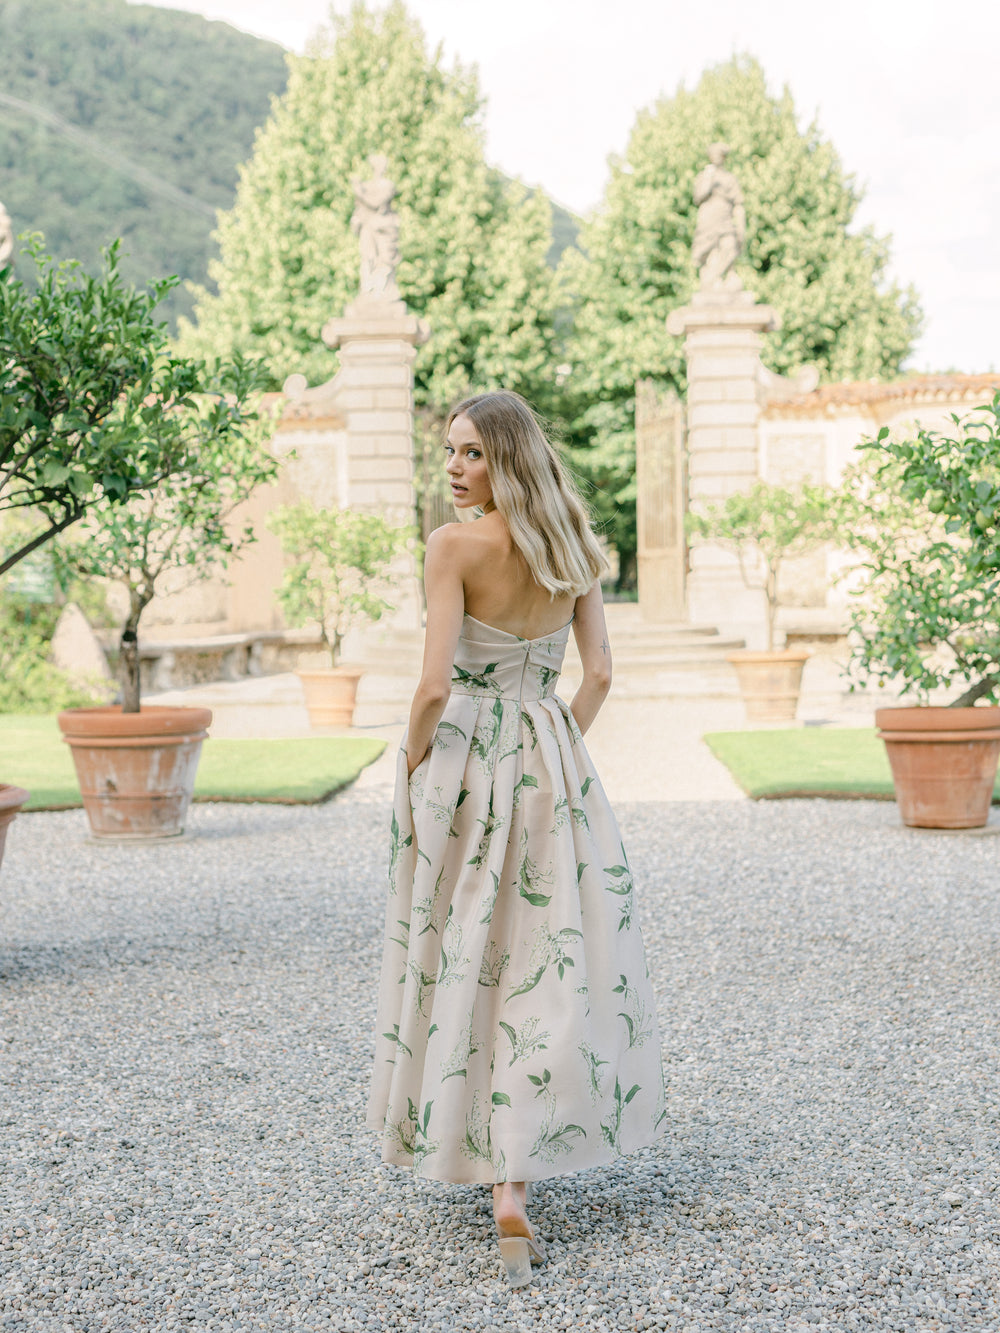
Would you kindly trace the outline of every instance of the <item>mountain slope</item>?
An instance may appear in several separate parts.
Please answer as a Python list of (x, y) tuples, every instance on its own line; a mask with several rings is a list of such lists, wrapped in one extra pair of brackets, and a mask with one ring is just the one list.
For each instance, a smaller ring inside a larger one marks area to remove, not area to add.
[[(282, 92), (286, 79), (284, 52), (276, 45), (189, 13), (126, 4), (124, 0), (0, 0), (0, 194), (18, 230), (42, 230), (52, 253), (94, 263), (102, 246), (117, 234), (125, 238), (125, 272), (138, 282), (175, 272), (198, 283), (205, 281), (215, 210), (231, 204), (238, 164), (250, 154), (255, 129), (268, 116), (271, 96)], [(171, 295), (167, 314), (190, 311), (190, 297), (183, 289)]]

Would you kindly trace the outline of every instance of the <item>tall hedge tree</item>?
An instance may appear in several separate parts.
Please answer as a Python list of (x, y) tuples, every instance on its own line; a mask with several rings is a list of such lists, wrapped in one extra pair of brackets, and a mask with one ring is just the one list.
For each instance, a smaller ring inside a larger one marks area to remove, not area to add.
[(682, 340), (666, 335), (665, 320), (670, 311), (688, 302), (697, 282), (690, 255), (696, 219), (691, 187), (713, 141), (724, 140), (732, 150), (726, 165), (741, 182), (747, 209), (747, 246), (738, 270), (747, 289), (780, 312), (783, 327), (765, 338), (764, 361), (780, 373), (808, 363), (818, 366), (824, 380), (896, 376), (922, 324), (916, 293), (886, 281), (889, 239), (851, 226), (863, 194), (815, 124), (801, 130), (789, 90), (772, 97), (759, 62), (743, 56), (705, 72), (693, 91), (682, 89), (639, 114), (623, 159), (613, 162), (603, 205), (583, 226), (578, 249), (565, 252), (560, 274), (576, 306), (570, 356), (577, 465), (596, 483), (595, 502), (627, 566), (635, 545), (634, 482), (634, 384), (644, 376), (684, 391)]
[(398, 1), (379, 13), (360, 3), (317, 34), (306, 56), (291, 59), (288, 87), (258, 134), (252, 159), (242, 168), (235, 207), (219, 219), (220, 258), (210, 270), (219, 293), (198, 293), (195, 325), (182, 327), (181, 345), (215, 353), (252, 352), (266, 358), (276, 385), (292, 371), (302, 371), (314, 382), (330, 377), (334, 359), (319, 341), (320, 327), (356, 294), (359, 280), (358, 241), (349, 228), (354, 205), (351, 176), (369, 176), (368, 155), (383, 151), (397, 187), (401, 256), (397, 279), (410, 310), (429, 319), (434, 336), (417, 354), (417, 402), (440, 411), (465, 390), (505, 384), (549, 407), (556, 287), (545, 258), (551, 242), (551, 209), (545, 196), (508, 181), (485, 165), (476, 77), (460, 68), (444, 69), (440, 51), (429, 55), (421, 28)]

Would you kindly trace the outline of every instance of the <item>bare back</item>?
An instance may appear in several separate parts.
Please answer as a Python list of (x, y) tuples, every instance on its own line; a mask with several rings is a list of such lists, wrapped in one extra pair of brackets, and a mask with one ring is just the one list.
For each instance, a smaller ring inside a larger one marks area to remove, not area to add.
[(534, 580), (526, 562), (513, 543), (506, 525), (499, 513), (493, 512), (473, 522), (461, 525), (461, 561), (465, 604), (464, 609), (474, 619), (526, 639), (540, 638), (566, 625), (572, 617), (576, 599), (570, 595), (558, 595), (554, 598)]

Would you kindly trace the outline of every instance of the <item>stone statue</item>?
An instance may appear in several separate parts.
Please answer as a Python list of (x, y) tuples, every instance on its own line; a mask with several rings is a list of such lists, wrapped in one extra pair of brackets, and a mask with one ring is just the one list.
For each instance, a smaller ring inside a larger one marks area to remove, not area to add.
[(361, 259), (360, 296), (387, 301), (401, 300), (395, 276), (399, 257), (398, 241), (400, 220), (390, 205), (396, 193), (394, 184), (384, 176), (388, 158), (378, 153), (368, 158), (374, 178), (364, 181), (355, 175), (351, 181), (357, 204), (351, 219), (351, 229), (359, 236)]
[(746, 218), (742, 192), (737, 180), (724, 166), (729, 150), (726, 144), (717, 142), (708, 147), (709, 164), (699, 172), (694, 182), (693, 197), (698, 209), (696, 228), (692, 248), (692, 257), (699, 272), (701, 289), (706, 291), (733, 292), (742, 290), (742, 282), (732, 269), (742, 250), (746, 234)]
[(0, 267), (4, 266), (12, 255), (14, 247), (14, 235), (12, 222), (9, 213), (0, 201)]

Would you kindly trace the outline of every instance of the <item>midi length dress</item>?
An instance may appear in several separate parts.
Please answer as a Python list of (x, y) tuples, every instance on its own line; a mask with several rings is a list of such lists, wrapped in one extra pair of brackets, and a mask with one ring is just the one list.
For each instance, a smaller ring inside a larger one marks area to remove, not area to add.
[(602, 1165), (653, 1141), (663, 1131), (666, 1112), (655, 1004), (635, 914), (632, 876), (616, 821), (568, 705), (554, 694), (571, 625), (538, 639), (524, 639), (465, 616), (456, 652), (451, 694), (427, 754), (408, 781), (404, 741), (400, 751), (392, 822), (389, 891), (368, 1126), (382, 1133), (382, 1159), (434, 1180), (477, 1183), (539, 1179)]

